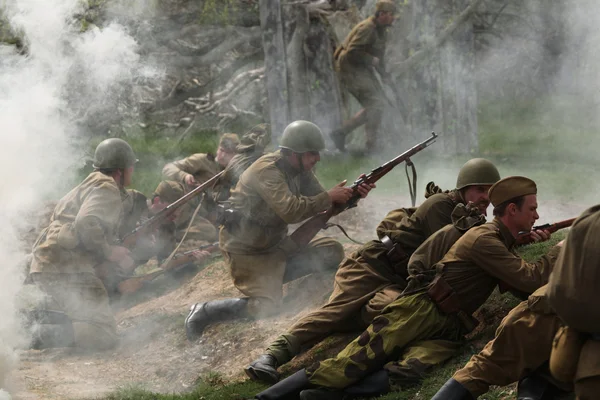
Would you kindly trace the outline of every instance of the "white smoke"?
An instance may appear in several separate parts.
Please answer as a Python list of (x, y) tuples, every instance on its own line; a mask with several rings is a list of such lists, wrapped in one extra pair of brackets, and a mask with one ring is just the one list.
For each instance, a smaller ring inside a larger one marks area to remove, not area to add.
[(26, 218), (43, 208), (45, 200), (62, 196), (71, 184), (75, 167), (80, 166), (86, 149), (81, 145), (88, 138), (79, 128), (99, 104), (119, 107), (123, 92), (136, 78), (151, 75), (152, 70), (141, 65), (136, 42), (123, 27), (112, 23), (103, 28), (93, 27), (82, 34), (81, 23), (73, 17), (82, 12), (80, 0), (0, 0), (0, 9), (15, 33), (24, 42), (24, 51), (20, 55), (14, 47), (0, 46), (0, 133), (2, 140), (0, 155), (3, 168), (3, 189), (0, 193), (0, 252), (3, 262), (0, 271), (0, 314), (2, 318), (0, 331), (0, 399), (11, 398), (6, 391), (10, 373), (16, 366), (18, 358), (14, 349), (23, 346), (28, 340), (22, 331), (17, 310), (17, 299), (26, 271), (27, 250), (23, 249), (21, 233), (30, 228), (31, 218)]

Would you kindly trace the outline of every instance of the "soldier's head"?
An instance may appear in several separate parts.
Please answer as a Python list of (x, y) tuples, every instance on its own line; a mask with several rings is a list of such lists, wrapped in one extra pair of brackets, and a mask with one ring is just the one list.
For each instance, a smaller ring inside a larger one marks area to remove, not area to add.
[(537, 188), (535, 182), (528, 178), (520, 176), (512, 176), (500, 180), (489, 189), (489, 197), (494, 208), (493, 215), (502, 220), (505, 225), (514, 232), (526, 231), (530, 231), (539, 216), (537, 212)]
[(215, 160), (218, 163), (223, 167), (226, 167), (229, 163), (231, 159), (236, 153), (236, 148), (240, 141), (238, 135), (233, 133), (226, 133), (221, 136), (218, 148), (216, 153)]
[(394, 23), (396, 15), (397, 8), (394, 0), (378, 0), (375, 7), (375, 19), (379, 25), (388, 26)]
[(488, 160), (481, 158), (475, 158), (466, 162), (460, 170), (457, 179), (456, 187), (460, 192), (463, 198), (467, 203), (470, 202), (477, 206), (482, 214), (487, 215), (486, 211), (490, 203), (488, 192), (491, 186), (500, 180), (500, 176), (496, 167)]
[[(150, 211), (155, 214), (161, 211), (170, 204), (176, 201), (183, 196), (184, 196), (185, 192), (183, 185), (181, 183), (174, 181), (161, 181), (153, 193), (152, 200), (150, 207)], [(179, 214), (182, 208), (180, 206), (172, 215), (172, 219), (176, 218)]]
[(110, 138), (103, 141), (96, 147), (93, 164), (94, 169), (108, 175), (112, 176), (121, 187), (125, 187), (131, 184), (134, 167), (138, 160), (131, 146), (124, 140), (117, 138)]
[(325, 147), (325, 143), (322, 132), (318, 126), (313, 123), (308, 121), (299, 120), (293, 122), (286, 127), (282, 135), (279, 146), (291, 165), (298, 170), (309, 170), (313, 168), (320, 159), (320, 153)]

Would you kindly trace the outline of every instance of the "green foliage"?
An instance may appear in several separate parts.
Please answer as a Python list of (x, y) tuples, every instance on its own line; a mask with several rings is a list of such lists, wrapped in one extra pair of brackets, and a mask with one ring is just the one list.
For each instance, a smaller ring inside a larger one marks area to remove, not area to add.
[(235, 17), (238, 12), (237, 0), (205, 0), (200, 16), (200, 23), (203, 24), (229, 25), (233, 23)]

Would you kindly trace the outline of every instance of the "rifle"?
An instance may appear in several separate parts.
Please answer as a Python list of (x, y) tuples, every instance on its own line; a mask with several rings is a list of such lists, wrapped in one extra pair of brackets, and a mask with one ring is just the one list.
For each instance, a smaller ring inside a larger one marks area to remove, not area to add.
[[(546, 230), (552, 233), (557, 231), (571, 226), (577, 218), (573, 218), (550, 224), (545, 224), (533, 227), (531, 231), (540, 230)], [(531, 232), (519, 232), (519, 236), (517, 238), (516, 245), (524, 245), (528, 244), (533, 243), (533, 238), (532, 240)]]
[(214, 243), (202, 246), (196, 249), (177, 254), (171, 260), (168, 265), (161, 265), (159, 270), (143, 275), (129, 278), (122, 281), (118, 284), (118, 291), (122, 294), (130, 294), (136, 292), (146, 283), (151, 281), (168, 271), (176, 269), (181, 266), (189, 263), (195, 260), (193, 253), (197, 251), (205, 251), (212, 253), (219, 250), (219, 242)]
[(225, 171), (222, 171), (217, 174), (208, 180), (166, 207), (156, 214), (142, 223), (132, 231), (128, 233), (118, 240), (116, 244), (124, 246), (131, 249), (135, 246), (139, 238), (144, 236), (151, 232), (167, 218), (173, 214), (177, 209), (188, 202), (197, 195), (203, 192), (207, 188), (215, 183)]
[(431, 137), (419, 143), (393, 159), (374, 169), (364, 177), (357, 179), (350, 188), (353, 189), (354, 195), (343, 205), (333, 204), (330, 208), (311, 217), (293, 232), (289, 237), (300, 247), (305, 247), (319, 231), (327, 227), (328, 220), (333, 216), (338, 214), (343, 211), (356, 206), (360, 198), (357, 187), (363, 183), (370, 184), (374, 183), (384, 176), (399, 164), (404, 162), (411, 163), (410, 158), (433, 143), (437, 137), (436, 133), (432, 132)]

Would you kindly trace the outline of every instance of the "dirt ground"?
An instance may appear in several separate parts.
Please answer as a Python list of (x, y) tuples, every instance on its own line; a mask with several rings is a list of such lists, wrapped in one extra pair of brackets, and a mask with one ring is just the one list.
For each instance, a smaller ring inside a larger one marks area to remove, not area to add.
[[(39, 351), (29, 350), (21, 352), (18, 370), (14, 372), (12, 386), (13, 399), (80, 399), (95, 398), (122, 386), (133, 386), (159, 392), (180, 392), (191, 388), (200, 377), (209, 373), (217, 372), (230, 379), (244, 379), (243, 366), (260, 354), (269, 343), (285, 330), (294, 321), (325, 301), (332, 287), (333, 276), (312, 275), (297, 280), (285, 286), (284, 310), (277, 317), (256, 321), (221, 323), (208, 328), (200, 341), (190, 344), (185, 337), (183, 322), (190, 305), (195, 302), (241, 295), (232, 284), (223, 261), (218, 259), (193, 276), (157, 279), (150, 289), (134, 299), (123, 299), (128, 308), (118, 310), (116, 315), (121, 342), (118, 348), (112, 351), (93, 354), (86, 354), (64, 349)], [(368, 198), (362, 205), (341, 215), (338, 221), (343, 223), (350, 235), (362, 241), (375, 237), (375, 226), (388, 210), (408, 203), (408, 198)], [(551, 222), (577, 215), (584, 208), (556, 202), (543, 204), (543, 216), (540, 222)], [(358, 246), (348, 242), (338, 230), (329, 229), (326, 234), (344, 240), (347, 253)], [(155, 292), (164, 292), (157, 296)]]

